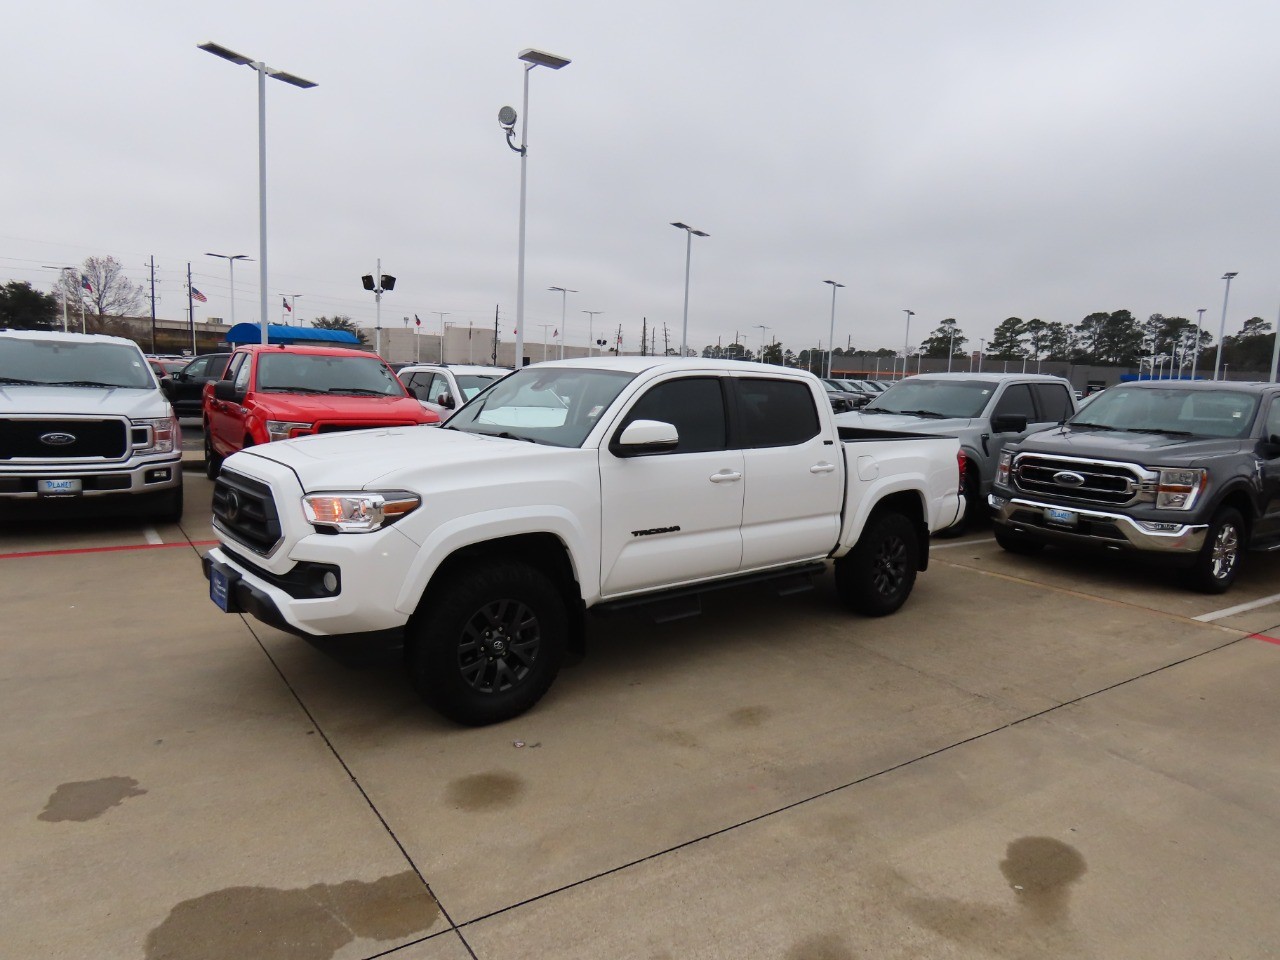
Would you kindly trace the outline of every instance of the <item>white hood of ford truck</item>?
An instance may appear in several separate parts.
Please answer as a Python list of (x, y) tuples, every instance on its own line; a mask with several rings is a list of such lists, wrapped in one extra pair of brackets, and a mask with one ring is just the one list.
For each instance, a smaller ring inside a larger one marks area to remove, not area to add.
[(158, 388), (111, 388), (56, 386), (0, 385), (0, 416), (28, 415), (54, 417), (73, 416), (127, 417), (133, 419), (158, 418), (168, 416), (171, 411), (170, 405)]

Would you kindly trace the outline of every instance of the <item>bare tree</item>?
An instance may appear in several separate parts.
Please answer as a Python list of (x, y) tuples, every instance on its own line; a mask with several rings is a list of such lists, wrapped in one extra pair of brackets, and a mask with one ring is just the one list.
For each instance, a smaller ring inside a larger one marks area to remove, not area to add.
[(119, 324), (112, 322), (112, 318), (140, 315), (145, 298), (143, 287), (130, 281), (124, 274), (122, 265), (113, 257), (88, 257), (77, 270), (63, 270), (55, 292), (60, 303), (65, 300), (70, 315), (83, 314), (86, 332), (113, 332)]

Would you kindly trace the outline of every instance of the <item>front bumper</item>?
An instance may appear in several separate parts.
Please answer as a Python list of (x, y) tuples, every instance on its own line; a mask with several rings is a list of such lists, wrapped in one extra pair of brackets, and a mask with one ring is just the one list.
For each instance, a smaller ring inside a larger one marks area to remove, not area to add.
[(1178, 524), (1169, 530), (1155, 531), (1147, 530), (1126, 514), (1073, 507), (1066, 508), (1078, 518), (1076, 528), (1055, 525), (1046, 520), (1046, 510), (1060, 506), (1019, 497), (1006, 497), (993, 493), (987, 498), (994, 522), (1007, 525), (1036, 539), (1052, 542), (1187, 557), (1197, 554), (1204, 547), (1208, 524)]
[(80, 491), (72, 497), (55, 497), (61, 500), (159, 492), (180, 486), (182, 481), (181, 455), (179, 451), (122, 465), (104, 466), (84, 464), (26, 464), (0, 469), (0, 500), (16, 500), (55, 499), (39, 492), (40, 480), (78, 480)]

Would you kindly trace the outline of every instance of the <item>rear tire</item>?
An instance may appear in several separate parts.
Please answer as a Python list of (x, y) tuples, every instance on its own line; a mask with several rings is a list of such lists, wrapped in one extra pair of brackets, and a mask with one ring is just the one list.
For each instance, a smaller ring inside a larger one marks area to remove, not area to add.
[(1224, 593), (1230, 588), (1238, 574), (1247, 536), (1243, 516), (1232, 507), (1224, 507), (1215, 514), (1208, 527), (1205, 543), (1191, 567), (1184, 572), (1184, 582), (1191, 588), (1205, 593), (1214, 594)]
[(995, 524), (993, 529), (995, 540), (1000, 547), (1007, 552), (1020, 555), (1032, 555), (1041, 552), (1045, 546), (1043, 542), (1029, 538), (1005, 524)]
[(916, 526), (905, 514), (890, 511), (874, 515), (869, 519), (861, 537), (851, 552), (835, 561), (835, 578), (838, 595), (844, 604), (854, 611), (869, 616), (883, 616), (893, 613), (903, 605), (913, 589), (917, 573), (920, 548)]
[(406, 649), (407, 668), (414, 686), (421, 696), (445, 717), (467, 726), (479, 726), (503, 721), (524, 713), (540, 700), (557, 676), (566, 649), (568, 617), (562, 595), (554, 582), (535, 567), (520, 561), (499, 561), (462, 567), (431, 588), (422, 613), (411, 626)]

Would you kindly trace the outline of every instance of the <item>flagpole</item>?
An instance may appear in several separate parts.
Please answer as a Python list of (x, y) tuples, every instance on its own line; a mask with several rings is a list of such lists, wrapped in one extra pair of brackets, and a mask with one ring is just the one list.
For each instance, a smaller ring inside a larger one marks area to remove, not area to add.
[(189, 325), (191, 334), (192, 352), (193, 357), (198, 355), (196, 344), (196, 336), (194, 322), (193, 295), (192, 290), (191, 265), (189, 261), (187, 270), (188, 290), (188, 309)]

